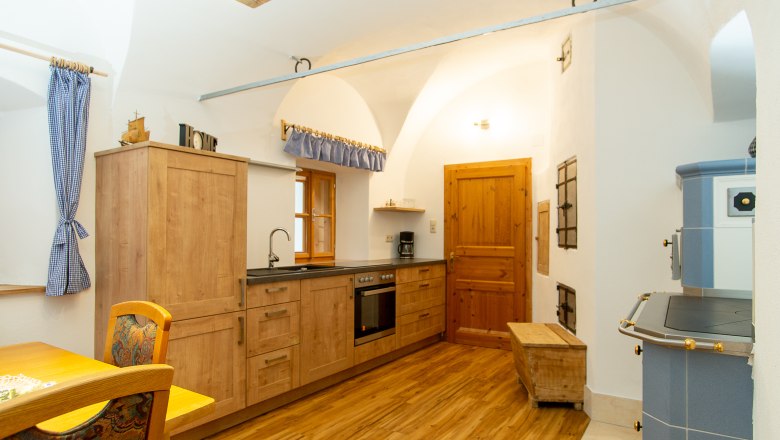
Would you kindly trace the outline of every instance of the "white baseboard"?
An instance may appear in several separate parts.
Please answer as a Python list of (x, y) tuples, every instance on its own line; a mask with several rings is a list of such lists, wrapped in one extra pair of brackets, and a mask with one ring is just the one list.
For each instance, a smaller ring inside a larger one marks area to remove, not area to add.
[(602, 394), (593, 393), (586, 385), (584, 400), (584, 410), (593, 421), (601, 422), (619, 426), (632, 428), (635, 421), (642, 419), (642, 401), (638, 400)]

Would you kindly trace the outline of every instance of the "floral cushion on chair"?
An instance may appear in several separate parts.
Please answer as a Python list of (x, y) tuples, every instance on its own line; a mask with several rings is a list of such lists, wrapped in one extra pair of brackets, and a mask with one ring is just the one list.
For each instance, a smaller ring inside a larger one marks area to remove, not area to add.
[(117, 317), (112, 343), (112, 355), (115, 365), (121, 367), (151, 364), (156, 337), (157, 329), (156, 323), (150, 320), (146, 325), (141, 326), (134, 315), (125, 315)]
[(52, 432), (44, 431), (34, 426), (11, 436), (6, 440), (64, 440), (87, 439), (107, 439), (146, 440), (150, 415), (154, 394), (150, 392), (121, 397), (111, 400), (102, 411), (82, 424), (64, 432)]

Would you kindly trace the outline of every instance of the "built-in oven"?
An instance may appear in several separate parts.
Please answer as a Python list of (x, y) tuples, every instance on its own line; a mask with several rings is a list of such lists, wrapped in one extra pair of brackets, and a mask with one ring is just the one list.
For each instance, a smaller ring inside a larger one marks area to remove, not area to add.
[(395, 334), (395, 270), (387, 270), (356, 274), (355, 279), (355, 310), (354, 317), (355, 321), (354, 332), (355, 338), (354, 345), (356, 346), (391, 335)]

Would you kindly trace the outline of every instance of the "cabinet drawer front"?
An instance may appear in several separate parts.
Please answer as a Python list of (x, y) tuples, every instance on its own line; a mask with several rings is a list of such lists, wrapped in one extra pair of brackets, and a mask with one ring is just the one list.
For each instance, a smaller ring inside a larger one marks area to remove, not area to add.
[(437, 265), (432, 265), (409, 267), (396, 269), (396, 282), (397, 284), (422, 280), (444, 277), (445, 273), (445, 268), (443, 264), (435, 264)]
[(396, 312), (398, 316), (444, 304), (445, 294), (445, 283), (444, 278), (436, 278), (432, 279), (400, 284), (396, 285)]
[(247, 291), (247, 307), (258, 307), (300, 300), (300, 280), (290, 281), (249, 285)]
[(247, 406), (255, 404), (269, 398), (283, 393), (299, 386), (299, 348), (298, 345), (259, 355), (247, 359)]
[(399, 348), (445, 331), (445, 323), (444, 306), (437, 306), (402, 316), (398, 319), (397, 328)]
[(300, 305), (298, 301), (269, 306), (247, 309), (247, 356), (252, 356), (294, 345), (300, 343)]

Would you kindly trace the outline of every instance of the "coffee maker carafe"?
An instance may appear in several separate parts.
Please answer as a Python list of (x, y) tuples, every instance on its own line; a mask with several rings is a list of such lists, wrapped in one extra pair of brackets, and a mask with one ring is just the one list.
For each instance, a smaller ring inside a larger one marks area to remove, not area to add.
[(400, 236), (398, 248), (399, 258), (414, 258), (414, 233), (410, 231), (400, 231)]

